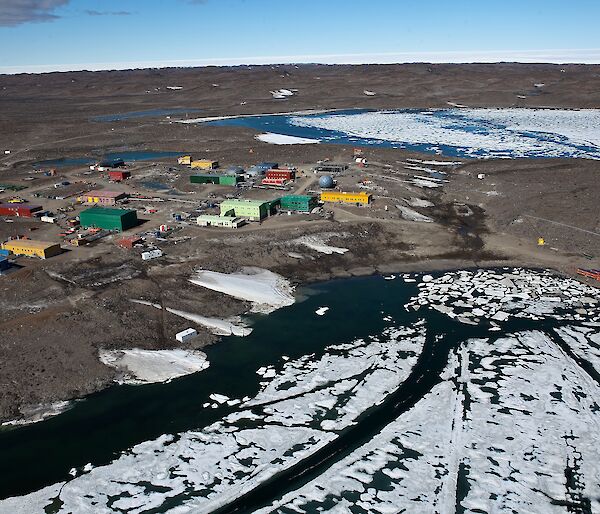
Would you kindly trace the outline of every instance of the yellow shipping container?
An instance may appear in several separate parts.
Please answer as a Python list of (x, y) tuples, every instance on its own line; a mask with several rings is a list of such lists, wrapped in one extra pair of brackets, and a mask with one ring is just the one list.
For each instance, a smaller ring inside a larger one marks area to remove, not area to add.
[(358, 204), (365, 205), (370, 203), (372, 195), (370, 193), (360, 192), (349, 192), (329, 191), (325, 191), (321, 193), (321, 201), (326, 202), (344, 203), (353, 204)]
[(178, 158), (178, 164), (183, 165), (190, 165), (191, 163), (191, 156), (189, 155), (185, 155), (187, 156), (182, 156)]
[(19, 240), (14, 240), (8, 241), (2, 244), (2, 249), (8, 250), (16, 255), (35, 256), (45, 259), (60, 254), (62, 251), (60, 244), (48, 242), (23, 239)]
[(210, 160), (204, 159), (200, 159), (202, 160), (196, 160), (191, 162), (191, 168), (208, 169), (214, 169), (218, 168), (218, 163), (219, 162)]

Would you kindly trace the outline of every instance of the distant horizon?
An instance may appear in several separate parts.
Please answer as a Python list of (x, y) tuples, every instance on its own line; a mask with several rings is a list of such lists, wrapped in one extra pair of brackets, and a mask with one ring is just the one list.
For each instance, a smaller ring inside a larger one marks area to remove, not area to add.
[(596, 0), (527, 0), (492, 0), (485, 2), (478, 0), (376, 0), (366, 3), (362, 0), (304, 0), (301, 5), (272, 0), (87, 0), (0, 0), (0, 74), (115, 70), (178, 67), (292, 64), (332, 64), (479, 63), (505, 62), (563, 64), (600, 64), (600, 35), (596, 21), (600, 16), (600, 3)]
[(420, 64), (507, 64), (600, 65), (600, 48), (598, 49), (556, 49), (525, 51), (489, 51), (473, 52), (467, 51), (382, 53), (378, 54), (333, 54), (285, 56), (267, 56), (227, 58), (170, 60), (130, 62), (107, 62), (76, 64), (49, 64), (14, 66), (0, 66), (0, 75), (35, 74), (82, 72), (119, 71), (155, 69), (219, 67), (264, 66), (307, 65), (381, 65)]

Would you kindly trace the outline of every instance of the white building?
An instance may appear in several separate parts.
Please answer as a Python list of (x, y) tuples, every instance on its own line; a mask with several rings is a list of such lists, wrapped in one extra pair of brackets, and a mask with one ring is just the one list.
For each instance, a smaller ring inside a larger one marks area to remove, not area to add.
[(189, 341), (194, 338), (198, 335), (196, 330), (191, 328), (189, 328), (185, 330), (178, 333), (177, 333), (175, 337), (178, 342), (183, 343)]

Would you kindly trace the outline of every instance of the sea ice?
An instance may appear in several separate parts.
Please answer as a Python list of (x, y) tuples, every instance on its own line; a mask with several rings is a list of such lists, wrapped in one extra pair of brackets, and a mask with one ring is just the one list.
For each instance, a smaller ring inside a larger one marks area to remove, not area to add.
[(470, 157), (567, 157), (600, 158), (600, 133), (597, 129), (600, 124), (600, 110), (591, 109), (573, 110), (549, 109), (457, 109), (436, 110), (433, 116), (416, 111), (384, 111), (302, 117), (298, 116), (292, 117), (290, 122), (298, 126), (319, 128), (344, 133), (349, 136), (366, 139), (389, 141), (397, 144), (440, 145), (455, 147)]

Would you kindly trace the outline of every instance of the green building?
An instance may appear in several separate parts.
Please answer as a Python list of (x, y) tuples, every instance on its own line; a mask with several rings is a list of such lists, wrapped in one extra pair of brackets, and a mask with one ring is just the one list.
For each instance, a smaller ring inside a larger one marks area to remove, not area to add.
[(283, 196), (280, 200), (280, 208), (284, 210), (302, 212), (311, 212), (314, 208), (318, 206), (318, 199), (316, 196), (302, 195), (289, 195)]
[(79, 216), (81, 227), (93, 227), (111, 230), (123, 231), (138, 225), (137, 212), (133, 210), (116, 209), (99, 207), (95, 207), (82, 211)]
[(219, 175), (215, 174), (196, 174), (190, 176), (190, 182), (198, 184), (211, 184), (231, 186), (235, 186), (239, 182), (243, 181), (243, 177), (238, 175), (230, 174)]
[(254, 221), (259, 221), (265, 218), (269, 213), (269, 202), (258, 200), (232, 199), (234, 200), (224, 200), (220, 205), (220, 216), (232, 216), (245, 218)]

